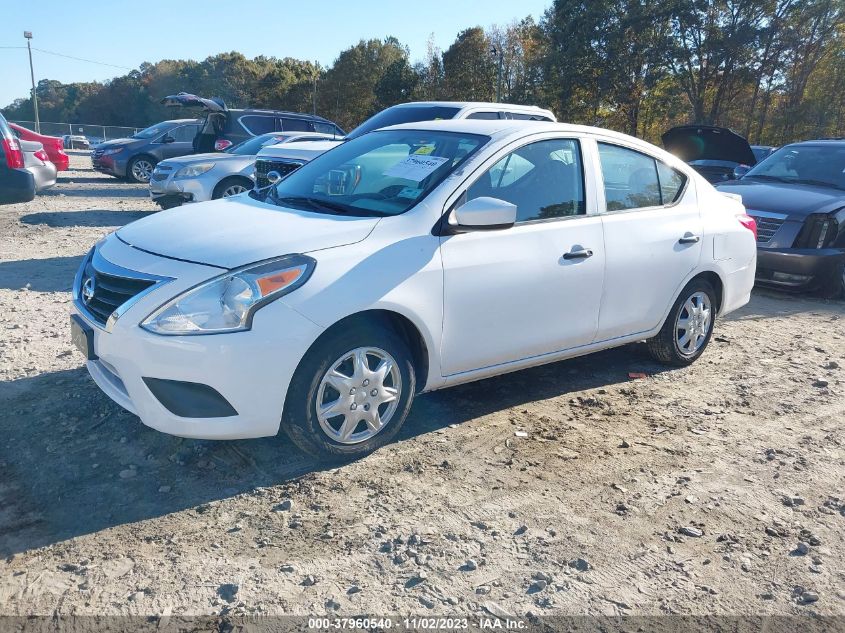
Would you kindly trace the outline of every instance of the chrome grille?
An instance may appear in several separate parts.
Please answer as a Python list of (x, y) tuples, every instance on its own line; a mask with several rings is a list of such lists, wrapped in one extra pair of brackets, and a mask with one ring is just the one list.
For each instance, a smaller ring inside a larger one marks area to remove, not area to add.
[(748, 215), (754, 219), (757, 225), (757, 242), (761, 244), (768, 244), (783, 224), (786, 216), (782, 216), (773, 214), (767, 214), (765, 215), (749, 211)]
[(103, 326), (107, 326), (109, 318), (117, 311), (119, 316), (122, 305), (125, 308), (130, 302), (144, 294), (159, 282), (167, 282), (168, 278), (158, 277), (125, 269), (105, 260), (95, 248), (85, 259), (76, 277), (73, 295), (75, 305), (92, 320)]
[(267, 178), (267, 174), (272, 171), (278, 172), (283, 178), (302, 166), (303, 162), (282, 159), (276, 160), (258, 158), (255, 164), (256, 188), (267, 187), (270, 183)]

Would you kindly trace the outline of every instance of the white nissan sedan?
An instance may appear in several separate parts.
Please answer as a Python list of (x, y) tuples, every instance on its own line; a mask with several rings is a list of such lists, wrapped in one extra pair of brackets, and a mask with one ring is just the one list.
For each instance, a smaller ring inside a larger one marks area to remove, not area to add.
[(228, 439), (275, 435), (281, 427), (299, 447), (318, 456), (340, 458), (364, 454), (390, 442), (405, 421), (415, 394), (643, 340), (658, 361), (678, 366), (689, 365), (706, 350), (716, 319), (748, 302), (756, 265), (755, 225), (737, 198), (721, 194), (679, 159), (641, 140), (605, 130), (553, 123), (459, 120), (408, 124), (371, 132), (323, 154), (268, 189), (161, 213), (129, 224), (99, 242), (86, 257), (75, 279), (72, 333), (94, 380), (110, 397), (154, 429), (184, 437)]

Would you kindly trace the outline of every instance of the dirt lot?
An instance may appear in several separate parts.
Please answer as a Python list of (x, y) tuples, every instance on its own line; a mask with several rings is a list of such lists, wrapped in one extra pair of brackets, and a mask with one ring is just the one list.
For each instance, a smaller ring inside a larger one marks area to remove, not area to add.
[(224, 443), (182, 440), (146, 428), (99, 392), (69, 342), (70, 284), (82, 256), (99, 237), (154, 210), (143, 188), (98, 175), (81, 154), (56, 188), (30, 203), (0, 209), (0, 614), (418, 613), (605, 614), (845, 614), (845, 303), (756, 292), (749, 307), (719, 322), (710, 350), (692, 368), (668, 371), (650, 361), (639, 345), (493, 379), (420, 397), (400, 441), (359, 462), (326, 470), (279, 438)]

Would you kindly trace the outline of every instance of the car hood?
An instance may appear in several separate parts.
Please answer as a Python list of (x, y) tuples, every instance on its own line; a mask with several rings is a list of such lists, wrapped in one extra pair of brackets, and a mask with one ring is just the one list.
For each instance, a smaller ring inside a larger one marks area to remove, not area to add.
[(279, 158), (301, 160), (307, 162), (327, 151), (342, 144), (344, 141), (310, 141), (298, 143), (294, 142), (290, 143), (283, 143), (262, 148), (258, 155), (258, 158)]
[(719, 183), (716, 187), (719, 191), (738, 194), (742, 196), (743, 203), (749, 211), (758, 210), (786, 214), (798, 220), (815, 213), (827, 213), (845, 206), (845, 191), (820, 186), (762, 181), (752, 178)]
[(661, 138), (664, 148), (686, 162), (701, 160), (709, 160), (728, 161), (753, 166), (757, 162), (749, 144), (746, 139), (729, 129), (711, 126), (697, 126), (687, 125), (674, 127), (663, 134)]
[(264, 204), (245, 195), (183, 206), (161, 212), (126, 225), (117, 231), (117, 235), (124, 243), (157, 255), (230, 269), (278, 256), (294, 253), (304, 253), (356, 243), (366, 238), (378, 223), (379, 218), (339, 216), (309, 212)]
[(195, 154), (171, 158), (162, 161), (158, 164), (177, 165), (183, 166), (191, 164), (206, 162), (222, 163), (231, 162), (245, 161), (249, 162), (254, 160), (256, 156), (228, 154), (217, 152), (210, 153)]
[(132, 144), (137, 142), (143, 140), (143, 139), (120, 138), (106, 141), (97, 145), (97, 148), (108, 148), (113, 147), (124, 146)]

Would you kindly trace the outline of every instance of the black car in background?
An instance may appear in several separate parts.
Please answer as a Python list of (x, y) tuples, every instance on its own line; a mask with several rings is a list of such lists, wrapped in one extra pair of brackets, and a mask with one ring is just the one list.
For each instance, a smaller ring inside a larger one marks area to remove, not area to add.
[(178, 119), (159, 123), (140, 131), (128, 138), (110, 140), (95, 146), (92, 152), (92, 163), (95, 170), (139, 183), (148, 183), (153, 170), (158, 162), (165, 159), (194, 153), (193, 142), (200, 130), (202, 121), (195, 119)]
[(224, 150), (252, 137), (273, 132), (315, 132), (342, 136), (346, 133), (332, 121), (315, 115), (282, 111), (254, 109), (229, 109), (221, 99), (207, 99), (183, 92), (163, 98), (160, 103), (167, 106), (203, 109), (205, 113), (200, 132), (194, 142), (194, 152), (201, 153)]
[(740, 195), (749, 215), (756, 219), (758, 230), (757, 279), (761, 284), (796, 290), (820, 290), (828, 297), (845, 296), (845, 139), (806, 141), (787, 145), (777, 150), (739, 179), (718, 184), (716, 189)]
[(713, 184), (733, 179), (736, 171), (741, 171), (757, 164), (758, 160), (754, 152), (746, 139), (732, 130), (722, 127), (702, 125), (684, 125), (674, 127), (663, 134), (661, 138), (663, 145), (666, 150), (682, 159)]
[(0, 113), (0, 204), (9, 204), (32, 201), (37, 193), (33, 174), (24, 168), (24, 158), (19, 141), (8, 125), (6, 120)]

